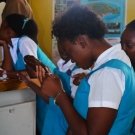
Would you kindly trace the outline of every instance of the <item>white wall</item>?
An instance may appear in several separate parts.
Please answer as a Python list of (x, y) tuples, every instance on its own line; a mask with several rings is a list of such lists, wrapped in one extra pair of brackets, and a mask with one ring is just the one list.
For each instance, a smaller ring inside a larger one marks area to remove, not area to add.
[[(4, 1), (3, 3), (2, 1), (0, 4), (0, 26), (2, 21), (1, 16), (2, 12), (5, 5)], [(2, 59), (2, 55), (1, 46), (0, 48), (0, 66), (1, 64)]]
[(5, 5), (4, 1), (3, 3), (2, 1), (0, 4), (0, 25), (1, 23), (1, 14)]

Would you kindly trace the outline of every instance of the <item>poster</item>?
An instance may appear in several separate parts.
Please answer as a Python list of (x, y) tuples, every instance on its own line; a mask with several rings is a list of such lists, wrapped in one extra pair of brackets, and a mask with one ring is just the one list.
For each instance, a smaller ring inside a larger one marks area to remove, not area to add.
[[(110, 43), (112, 45), (114, 45), (120, 42), (120, 37), (124, 29), (125, 25), (125, 16), (126, 0), (55, 0), (55, 16), (56, 16), (61, 13), (65, 12), (68, 8), (77, 3), (88, 6), (88, 7), (96, 13), (98, 14), (99, 18), (103, 20), (103, 21), (106, 25), (108, 32), (105, 36), (106, 41)], [(57, 62), (60, 58), (57, 48), (57, 42), (55, 38), (53, 40), (53, 44), (52, 55), (53, 61), (56, 65)]]
[(103, 20), (107, 27), (108, 32), (105, 36), (105, 38), (111, 37), (112, 38), (117, 38), (121, 36), (123, 29), (124, 31), (125, 23), (125, 12), (126, 0), (80, 0), (80, 2), (82, 5), (86, 5), (87, 6), (93, 11), (98, 14), (99, 18), (101, 18)]
[[(80, 3), (80, 0), (55, 0), (55, 8), (54, 12), (55, 16), (54, 14), (55, 17), (60, 14), (63, 13), (69, 8), (73, 5), (77, 3)], [(57, 47), (57, 42), (56, 38), (53, 38), (52, 43), (53, 41), (52, 50), (52, 60), (55, 65), (57, 64), (57, 62), (60, 58), (60, 57)]]

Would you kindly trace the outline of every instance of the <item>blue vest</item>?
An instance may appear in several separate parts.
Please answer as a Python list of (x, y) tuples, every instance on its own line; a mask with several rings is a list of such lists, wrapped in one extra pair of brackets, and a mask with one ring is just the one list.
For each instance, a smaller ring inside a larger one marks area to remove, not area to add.
[[(37, 44), (37, 56), (40, 61), (45, 65), (49, 67), (53, 74), (55, 68), (57, 67), (52, 63), (52, 62), (45, 54), (40, 48)], [(19, 47), (19, 43), (20, 39), (24, 37), (25, 36), (23, 36), (19, 38), (17, 45), (17, 55), (18, 59), (16, 63), (14, 63), (14, 66), (15, 70), (25, 70), (26, 68), (22, 55), (20, 52)]]
[[(68, 124), (59, 106), (58, 106), (54, 104), (54, 99), (52, 98), (50, 98), (50, 101), (47, 112), (46, 113), (44, 125), (42, 133), (42, 135), (65, 135), (68, 128)], [(58, 76), (61, 80), (65, 91), (70, 95), (71, 95), (71, 94), (70, 77), (73, 70), (77, 69), (79, 67), (75, 66), (72, 70), (68, 70), (66, 73), (60, 72), (58, 68), (55, 69), (54, 73), (58, 75)]]
[[(124, 73), (125, 77), (125, 90), (123, 95), (118, 109), (117, 116), (110, 130), (109, 135), (132, 135), (131, 130), (131, 129), (133, 125), (133, 120), (135, 116), (135, 83), (134, 72), (132, 68), (131, 68), (123, 62), (119, 60), (113, 59), (109, 61), (102, 65), (98, 68), (90, 72), (89, 76), (90, 76), (95, 72), (105, 67), (109, 67), (119, 69)], [(79, 86), (74, 99), (74, 106), (77, 111), (82, 117), (86, 119), (87, 114), (88, 110), (88, 96), (90, 92), (90, 85), (89, 87), (86, 77), (81, 83)]]
[[(42, 133), (43, 123), (44, 125), (44, 120), (48, 106), (48, 104), (42, 99), (38, 96), (36, 96), (36, 122), (40, 133)], [(52, 63), (52, 62), (45, 54), (40, 48), (37, 44), (37, 56), (40, 61), (45, 65), (49, 67), (53, 74), (55, 68), (57, 67)], [(19, 46), (19, 42), (22, 37), (25, 37), (23, 36), (20, 38), (19, 39), (17, 45), (17, 55), (18, 59), (16, 63), (14, 65), (15, 70), (26, 70), (26, 68), (23, 58), (22, 54), (20, 53)]]

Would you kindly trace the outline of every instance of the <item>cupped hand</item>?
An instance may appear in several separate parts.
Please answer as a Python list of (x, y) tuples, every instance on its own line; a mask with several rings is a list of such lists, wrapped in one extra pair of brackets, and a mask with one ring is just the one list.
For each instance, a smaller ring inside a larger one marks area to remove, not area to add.
[(61, 81), (58, 77), (57, 75), (52, 74), (50, 77), (49, 75), (45, 77), (43, 83), (42, 81), (41, 89), (44, 94), (50, 97), (54, 97), (52, 98), (56, 97), (57, 93), (61, 91), (63, 91), (63, 87)]
[(43, 81), (46, 76), (51, 76), (49, 77), (53, 78), (53, 74), (51, 72), (49, 67), (45, 66), (46, 70), (41, 66), (37, 65), (36, 66), (36, 75), (41, 84), (42, 84)]
[(41, 84), (42, 84), (43, 81), (45, 77), (45, 72), (44, 68), (41, 67), (43, 66), (40, 66), (36, 65), (36, 75)]
[(22, 81), (28, 86), (30, 85), (28, 84), (32, 81), (29, 76), (27, 72), (23, 71), (17, 74), (17, 76), (18, 76), (20, 81)]
[(27, 72), (31, 79), (32, 78), (37, 78), (36, 73), (31, 67), (26, 64), (26, 68)]

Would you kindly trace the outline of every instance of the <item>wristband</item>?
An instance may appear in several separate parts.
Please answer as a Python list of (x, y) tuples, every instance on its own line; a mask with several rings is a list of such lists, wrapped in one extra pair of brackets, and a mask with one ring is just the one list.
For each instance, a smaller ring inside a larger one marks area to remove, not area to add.
[(56, 102), (57, 99), (61, 93), (66, 92), (63, 90), (61, 91), (59, 91), (54, 98), (54, 104), (57, 105)]
[(3, 74), (2, 75), (3, 79), (6, 79), (7, 77), (7, 71), (5, 70), (3, 70)]

